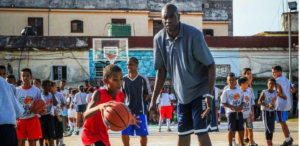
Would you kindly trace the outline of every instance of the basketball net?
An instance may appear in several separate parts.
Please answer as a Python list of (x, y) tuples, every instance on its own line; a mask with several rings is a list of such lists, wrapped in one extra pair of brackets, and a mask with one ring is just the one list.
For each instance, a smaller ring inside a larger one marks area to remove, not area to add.
[(109, 60), (110, 64), (114, 64), (115, 61), (118, 56), (119, 55), (106, 55), (106, 58)]

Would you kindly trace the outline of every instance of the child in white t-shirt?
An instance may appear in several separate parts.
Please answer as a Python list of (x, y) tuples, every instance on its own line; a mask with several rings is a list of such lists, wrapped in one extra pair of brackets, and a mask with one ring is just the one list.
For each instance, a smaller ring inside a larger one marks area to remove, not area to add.
[(171, 101), (172, 100), (168, 93), (164, 93), (165, 91), (165, 89), (162, 89), (160, 94), (159, 97), (158, 96), (156, 103), (157, 101), (157, 109), (160, 105), (160, 115), (159, 126), (159, 130), (157, 131), (161, 132), (161, 126), (163, 122), (163, 119), (166, 117), (167, 124), (168, 128), (168, 132), (171, 132), (170, 125), (170, 121), (172, 118)]

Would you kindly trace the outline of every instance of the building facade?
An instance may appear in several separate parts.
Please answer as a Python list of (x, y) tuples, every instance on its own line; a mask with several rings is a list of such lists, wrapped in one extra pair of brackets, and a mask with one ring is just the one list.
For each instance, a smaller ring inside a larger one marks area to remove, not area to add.
[(232, 0), (220, 1), (220, 3), (210, 2), (205, 2), (210, 4), (210, 8), (200, 0), (171, 0), (167, 1), (161, 0), (122, 0), (118, 1), (102, 0), (79, 1), (73, 0), (64, 1), (46, 0), (37, 1), (33, 2), (29, 0), (8, 0), (4, 1), (0, 1), (0, 19), (6, 21), (0, 21), (0, 35), (19, 36), (22, 30), (26, 26), (33, 26), (36, 30), (38, 35), (47, 36), (109, 36), (109, 29), (112, 24), (123, 25), (128, 25), (131, 27), (130, 36), (154, 36), (162, 27), (160, 12), (163, 6), (168, 2), (175, 4), (178, 8), (180, 15), (180, 21), (187, 24), (191, 25), (204, 32), (205, 36), (228, 36), (232, 35), (233, 28), (232, 25)]

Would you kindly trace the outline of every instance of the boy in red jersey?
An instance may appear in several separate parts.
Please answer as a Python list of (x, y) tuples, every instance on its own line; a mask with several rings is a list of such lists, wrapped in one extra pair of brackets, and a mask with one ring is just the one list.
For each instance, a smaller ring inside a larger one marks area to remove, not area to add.
[[(102, 113), (106, 107), (111, 105), (114, 101), (119, 102), (123, 102), (124, 98), (124, 94), (121, 89), (123, 82), (123, 77), (121, 68), (115, 65), (109, 65), (105, 67), (103, 76), (104, 78), (103, 80), (107, 87), (107, 89), (100, 89), (94, 92), (91, 102), (90, 102), (86, 111), (84, 114), (84, 118), (86, 121), (84, 124), (81, 138), (84, 145), (105, 146), (110, 146), (109, 138), (108, 133), (108, 128), (104, 124), (103, 120), (98, 120), (102, 118)], [(137, 118), (134, 114), (130, 124), (134, 124), (138, 127), (137, 122), (141, 122), (135, 119)]]

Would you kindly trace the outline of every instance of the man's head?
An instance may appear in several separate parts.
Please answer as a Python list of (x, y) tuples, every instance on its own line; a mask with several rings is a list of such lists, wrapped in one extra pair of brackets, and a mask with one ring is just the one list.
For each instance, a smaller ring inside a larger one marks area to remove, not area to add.
[(41, 85), (41, 80), (36, 78), (34, 80), (33, 78), (32, 85), (40, 89)]
[(177, 7), (175, 5), (171, 4), (167, 4), (162, 8), (161, 12), (162, 22), (164, 26), (165, 29), (170, 33), (170, 32), (174, 32), (179, 30), (179, 23), (180, 17), (178, 13)]
[(281, 66), (277, 65), (276, 65), (272, 67), (272, 74), (274, 78), (276, 78), (282, 75), (282, 70)]
[(103, 77), (104, 77), (103, 80), (106, 85), (107, 89), (115, 93), (119, 93), (121, 90), (121, 89), (123, 82), (123, 77), (121, 68), (116, 65), (112, 64), (110, 65), (109, 65), (104, 68)]
[(23, 68), (21, 71), (21, 79), (24, 85), (25, 84), (30, 84), (30, 83), (32, 79), (32, 73), (30, 68)]
[(51, 81), (51, 89), (55, 94), (57, 91), (57, 86), (55, 81)]
[(243, 89), (244, 90), (248, 88), (249, 84), (248, 83), (248, 78), (246, 77), (241, 77), (240, 79), (239, 77), (238, 83), (242, 90)]
[(83, 85), (79, 85), (78, 88), (79, 92), (84, 92), (84, 86)]
[(87, 80), (85, 80), (85, 85), (88, 86), (89, 85), (89, 81)]
[(6, 81), (11, 84), (14, 85), (16, 85), (17, 84), (15, 76), (12, 74), (10, 74), (6, 76)]
[(134, 57), (130, 57), (127, 62), (127, 68), (129, 73), (132, 73), (137, 72), (138, 65), (139, 63), (138, 59)]
[(63, 88), (65, 87), (66, 80), (62, 79), (61, 81), (60, 79), (60, 87)]
[(234, 87), (236, 83), (235, 78), (235, 74), (231, 72), (231, 74), (230, 72), (227, 76), (227, 82), (229, 86), (230, 87)]
[(268, 85), (267, 83), (268, 89), (269, 90), (273, 90), (276, 84), (276, 80), (273, 78), (269, 78), (268, 81)]
[(49, 80), (43, 80), (42, 83), (42, 87), (45, 92), (47, 92), (51, 91), (51, 81)]
[(4, 78), (5, 80), (6, 76), (6, 67), (4, 65), (0, 65), (0, 77)]
[(72, 89), (70, 93), (73, 95), (75, 95), (77, 92), (77, 90), (73, 89), (73, 91)]

